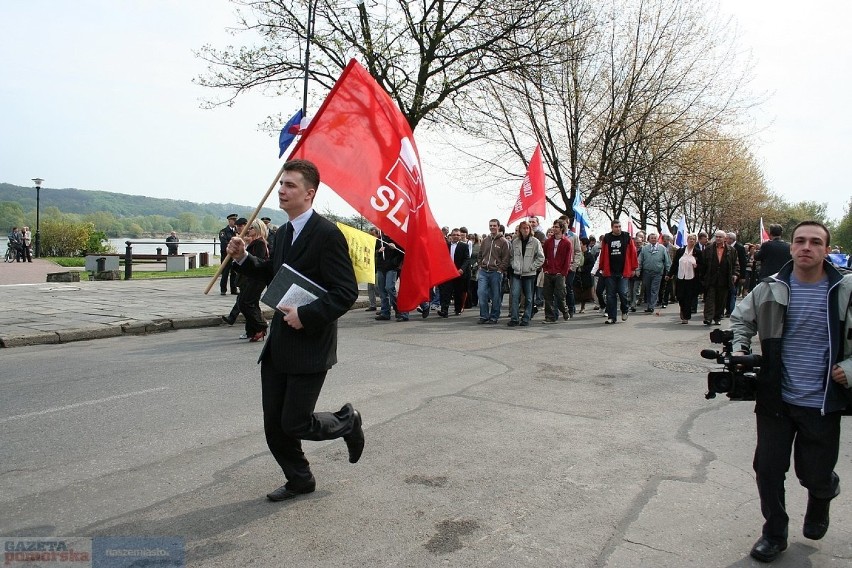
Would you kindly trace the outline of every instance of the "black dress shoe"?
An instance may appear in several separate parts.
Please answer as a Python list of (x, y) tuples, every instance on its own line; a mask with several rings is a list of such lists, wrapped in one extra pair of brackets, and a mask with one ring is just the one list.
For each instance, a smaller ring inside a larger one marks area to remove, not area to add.
[(292, 499), (302, 495), (311, 493), (315, 491), (315, 482), (313, 482), (301, 487), (292, 487), (288, 488), (288, 485), (284, 485), (267, 494), (267, 498), (271, 501), (277, 502)]
[(231, 316), (221, 316), (222, 320), (229, 325), (234, 325), (236, 318), (232, 318)]
[(374, 319), (378, 321), (388, 321), (390, 320), (390, 316), (389, 315), (385, 315), (381, 314), (379, 315), (377, 315)]
[(787, 542), (783, 541), (779, 543), (771, 541), (762, 536), (755, 544), (750, 552), (750, 556), (755, 559), (762, 562), (773, 562), (783, 551), (787, 549)]
[(812, 540), (821, 540), (825, 535), (829, 526), (829, 512), (830, 500), (809, 497), (806, 513), (804, 518), (803, 531), (803, 536)]
[(354, 464), (358, 462), (362, 454), (365, 443), (365, 438), (362, 426), (362, 418), (359, 412), (353, 409), (353, 427), (351, 433), (343, 437), (348, 449), (349, 455), (349, 462)]

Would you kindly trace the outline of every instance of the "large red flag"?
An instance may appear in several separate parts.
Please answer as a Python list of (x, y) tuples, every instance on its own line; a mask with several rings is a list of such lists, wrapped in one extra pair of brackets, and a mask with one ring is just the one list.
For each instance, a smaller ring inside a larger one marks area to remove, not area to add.
[(421, 302), (429, 300), (430, 287), (458, 276), (442, 233), (428, 205), (419, 157), (409, 125), (393, 101), (361, 65), (353, 59), (349, 63), (294, 148), (290, 158), (308, 159), (317, 165), (323, 182), (404, 249), (405, 257), (397, 303), (400, 311), (411, 311)]
[(507, 226), (519, 219), (535, 215), (544, 216), (546, 212), (545, 183), (545, 177), (543, 163), (541, 157), (540, 145), (537, 146), (529, 162), (528, 170), (520, 189), (518, 198), (512, 210)]

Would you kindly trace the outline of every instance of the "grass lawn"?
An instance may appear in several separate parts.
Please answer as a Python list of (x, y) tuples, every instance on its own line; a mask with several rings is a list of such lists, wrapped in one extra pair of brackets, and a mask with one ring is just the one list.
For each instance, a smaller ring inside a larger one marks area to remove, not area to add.
[[(133, 271), (132, 275), (132, 279), (136, 280), (141, 279), (155, 279), (178, 278), (189, 278), (204, 277), (211, 278), (215, 273), (219, 265), (192, 269), (182, 272), (148, 271)], [(123, 267), (122, 269), (122, 278), (123, 276)]]
[[(211, 266), (193, 269), (183, 272), (150, 271), (134, 270), (132, 274), (132, 279), (155, 279), (178, 278), (191, 278), (212, 277), (216, 272), (218, 265)], [(85, 267), (85, 258), (81, 257), (53, 257), (45, 259), (64, 267)], [(124, 268), (122, 264), (120, 269), (122, 280), (124, 275)]]

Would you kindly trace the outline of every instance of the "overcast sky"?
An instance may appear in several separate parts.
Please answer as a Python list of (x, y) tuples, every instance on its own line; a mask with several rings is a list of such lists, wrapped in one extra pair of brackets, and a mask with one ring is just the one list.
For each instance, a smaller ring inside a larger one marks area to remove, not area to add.
[[(208, 42), (220, 47), (234, 41), (224, 30), (235, 22), (233, 7), (225, 0), (76, 0), (72, 2), (40, 0), (0, 0), (0, 182), (29, 186), (33, 177), (45, 178), (45, 187), (96, 190), (206, 202), (232, 202), (246, 205), (245, 215), (256, 205), (280, 167), (276, 139), (258, 130), (258, 124), (275, 111), (290, 115), (301, 105), (299, 100), (247, 95), (230, 108), (199, 109), (199, 100), (211, 93), (191, 82), (205, 67), (191, 52)], [(760, 0), (721, 0), (721, 10), (734, 18), (743, 45), (756, 61), (754, 88), (771, 94), (756, 119), (767, 126), (754, 148), (771, 189), (790, 201), (811, 200), (828, 203), (829, 216), (839, 219), (851, 193), (847, 175), (852, 127), (848, 103), (852, 89), (852, 43), (846, 40), (846, 26), (852, 19), (852, 2), (819, 0), (799, 5)], [(489, 217), (508, 218), (513, 199), (493, 192), (476, 179), (466, 179), (461, 171), (442, 171), (448, 149), (419, 140), (430, 205), (440, 225), (466, 225), (474, 232), (485, 231)], [(327, 194), (318, 196), (317, 209), (348, 215), (354, 212), (340, 199)], [(308, 108), (315, 111), (321, 101), (311, 101)]]

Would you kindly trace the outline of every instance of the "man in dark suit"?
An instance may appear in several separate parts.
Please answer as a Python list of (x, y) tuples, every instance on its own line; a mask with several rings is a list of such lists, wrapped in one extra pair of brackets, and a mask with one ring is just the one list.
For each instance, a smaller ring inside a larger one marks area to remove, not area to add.
[(760, 262), (759, 280), (762, 280), (778, 272), (782, 266), (792, 259), (790, 248), (790, 244), (782, 240), (783, 227), (778, 224), (771, 224), (769, 227), (770, 240), (763, 242), (755, 255), (755, 259)]
[(735, 249), (726, 242), (726, 235), (724, 231), (717, 230), (713, 241), (704, 249), (704, 285), (705, 289), (704, 306), (704, 325), (719, 325), (724, 309), (727, 305), (730, 289), (736, 280), (739, 265)]
[(747, 254), (744, 245), (737, 241), (737, 234), (734, 232), (728, 232), (726, 235), (727, 244), (734, 248), (737, 259), (738, 274), (734, 277), (728, 297), (728, 303), (725, 310), (725, 317), (729, 317), (735, 308), (738, 292), (744, 283), (745, 269), (747, 262)]
[(321, 297), (303, 306), (283, 306), (274, 314), (268, 339), (260, 356), (264, 426), (267, 444), (286, 477), (287, 483), (266, 496), (273, 501), (289, 499), (315, 491), (315, 480), (301, 446), (301, 440), (328, 440), (342, 437), (347, 444), (350, 462), (356, 464), (363, 450), (364, 440), (361, 415), (348, 402), (337, 412), (313, 412), (328, 370), (337, 362), (337, 319), (349, 310), (358, 296), (358, 290), (346, 240), (336, 225), (313, 211), (312, 205), (319, 183), (319, 172), (314, 164), (305, 160), (291, 160), (285, 164), (279, 191), (279, 205), (290, 217), (285, 230), (276, 235), (274, 251), (270, 259), (263, 261), (247, 253), (242, 239), (234, 236), (228, 246), (228, 252), (234, 259), (235, 269), (247, 276), (269, 283), (284, 262), (328, 291)]
[[(220, 251), (220, 261), (224, 262), (227, 252), (227, 246), (231, 239), (239, 234), (235, 225), (238, 215), (234, 213), (227, 216), (228, 225), (219, 231)], [(229, 282), (230, 286), (231, 294), (238, 295), (237, 289), (236, 274), (231, 271), (232, 264), (228, 263), (223, 269), (221, 273), (220, 288), (221, 295), (226, 295)]]
[(455, 315), (460, 315), (463, 310), (466, 298), (467, 288), (467, 277), (470, 261), (470, 250), (466, 243), (461, 242), (461, 231), (455, 227), (451, 232), (448, 247), (451, 256), (458, 271), (459, 276), (440, 285), (441, 308), (438, 312), (439, 316), (447, 319), (450, 299), (453, 299)]

